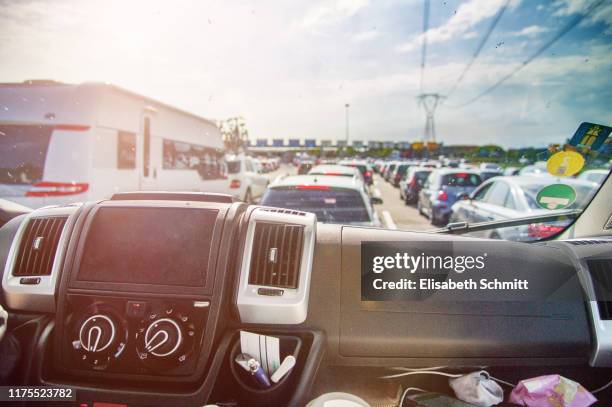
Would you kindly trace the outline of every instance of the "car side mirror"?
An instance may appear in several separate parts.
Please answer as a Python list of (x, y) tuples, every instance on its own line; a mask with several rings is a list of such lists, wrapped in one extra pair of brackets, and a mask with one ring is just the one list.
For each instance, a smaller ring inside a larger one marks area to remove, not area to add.
[(383, 204), (383, 199), (379, 197), (372, 197), (371, 196), (370, 201), (372, 205)]

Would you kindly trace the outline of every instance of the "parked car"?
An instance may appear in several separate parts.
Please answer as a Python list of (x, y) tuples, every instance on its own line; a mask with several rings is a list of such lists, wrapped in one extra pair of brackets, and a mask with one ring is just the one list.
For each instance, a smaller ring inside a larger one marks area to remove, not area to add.
[(298, 164), (297, 173), (299, 175), (304, 175), (308, 173), (312, 168), (314, 166), (314, 162), (310, 161), (302, 161)]
[(601, 185), (606, 178), (610, 172), (609, 170), (601, 169), (595, 169), (591, 170), (587, 170), (582, 172), (577, 178), (577, 179), (596, 183), (597, 185)]
[[(470, 194), (464, 194), (452, 207), (450, 222), (464, 222), (473, 223), (521, 218), (541, 214), (552, 213), (549, 209), (541, 208), (536, 201), (537, 194), (543, 187), (555, 183), (561, 183), (571, 186), (576, 191), (577, 199), (568, 209), (579, 208), (589, 201), (596, 191), (596, 185), (588, 181), (577, 180), (570, 178), (556, 178), (549, 176), (534, 177), (530, 176), (503, 176), (490, 179), (485, 182)], [(572, 221), (568, 220), (543, 223), (537, 223), (516, 227), (497, 228), (474, 234), (483, 237), (519, 241), (538, 240), (549, 237), (563, 230)]]
[(391, 180), (392, 185), (399, 188), (400, 182), (410, 167), (416, 165), (413, 163), (401, 163), (397, 165), (390, 178)]
[(226, 157), (229, 177), (230, 181), (230, 190), (232, 195), (246, 202), (252, 202), (262, 196), (269, 182), (267, 177), (259, 173), (255, 162), (251, 157), (240, 154), (241, 155), (229, 156)]
[(549, 174), (547, 169), (546, 166), (546, 162), (541, 161), (535, 163), (531, 165), (528, 165), (524, 167), (519, 170), (518, 175), (542, 175), (546, 176)]
[(479, 167), (480, 170), (485, 171), (502, 172), (502, 169), (500, 165), (495, 163), (488, 163), (484, 162), (486, 163), (481, 163)]
[(412, 166), (414, 167), (410, 167), (402, 179), (399, 186), (400, 194), (400, 198), (405, 201), (406, 204), (416, 203), (418, 199), (418, 195), (429, 174), (434, 170), (430, 168)]
[(495, 170), (480, 170), (479, 173), (481, 178), (483, 182), (489, 179), (494, 177), (503, 175), (503, 173), (500, 169), (499, 171)]
[(397, 166), (398, 166), (399, 162), (395, 161), (392, 161), (391, 163), (390, 161), (384, 172), (383, 177), (387, 182), (391, 182), (391, 177)]
[(364, 161), (342, 161), (338, 164), (342, 165), (357, 168), (360, 172), (364, 179), (367, 185), (373, 185), (373, 169), (370, 164)]
[(520, 168), (519, 167), (509, 166), (510, 167), (506, 167), (503, 171), (503, 175), (507, 176), (518, 175), (520, 170)]
[(269, 186), (261, 201), (261, 205), (298, 210), (315, 213), (318, 221), (326, 223), (336, 223), (378, 227), (382, 226), (378, 216), (371, 206), (382, 202), (381, 198), (372, 198), (367, 195), (362, 180), (356, 177), (329, 176), (323, 175), (282, 176)]
[(443, 225), (447, 223), (451, 213), (451, 207), (459, 198), (463, 194), (472, 192), (482, 182), (478, 171), (469, 171), (453, 169), (439, 169), (433, 171), (428, 177), (420, 192), (417, 207), (419, 213), (428, 217), (433, 225)]

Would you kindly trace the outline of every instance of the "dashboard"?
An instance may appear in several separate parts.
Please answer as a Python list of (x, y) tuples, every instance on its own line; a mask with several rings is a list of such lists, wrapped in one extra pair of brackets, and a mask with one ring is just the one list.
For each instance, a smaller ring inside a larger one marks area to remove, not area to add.
[[(234, 400), (239, 405), (305, 405), (321, 373), (333, 366), (356, 367), (501, 365), (506, 366), (572, 366), (586, 370), (612, 366), (612, 316), (607, 301), (596, 301), (594, 278), (612, 268), (612, 239), (573, 240), (533, 244), (497, 242), (500, 259), (499, 271), (511, 273), (511, 266), (537, 273), (544, 263), (564, 262), (580, 277), (565, 288), (584, 300), (560, 302), (480, 302), (477, 307), (467, 302), (367, 301), (361, 297), (361, 249), (364, 242), (400, 242), (415, 249), (436, 242), (479, 242), (474, 238), (319, 224), (312, 213), (248, 205), (219, 194), (118, 194), (110, 200), (62, 207), (44, 208), (14, 219), (0, 229), (0, 264), (5, 264), (2, 279), (2, 305), (20, 322), (18, 337), (27, 353), (14, 379), (21, 384), (76, 387), (81, 403), (103, 402), (139, 406), (154, 405), (199, 406), (212, 401)], [(243, 330), (280, 337), (282, 352), (296, 356), (296, 365), (287, 379), (267, 391), (246, 386), (232, 366)]]

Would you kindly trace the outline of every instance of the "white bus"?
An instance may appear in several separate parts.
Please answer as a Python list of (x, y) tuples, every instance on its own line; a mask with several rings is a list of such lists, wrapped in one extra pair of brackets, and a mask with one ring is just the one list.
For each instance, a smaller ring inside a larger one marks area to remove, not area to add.
[(107, 198), (116, 192), (140, 190), (163, 191), (196, 191), (226, 193), (230, 192), (221, 133), (214, 122), (109, 84), (96, 83), (66, 84), (50, 81), (29, 81), (18, 84), (0, 84), (0, 197), (33, 208), (51, 205)]

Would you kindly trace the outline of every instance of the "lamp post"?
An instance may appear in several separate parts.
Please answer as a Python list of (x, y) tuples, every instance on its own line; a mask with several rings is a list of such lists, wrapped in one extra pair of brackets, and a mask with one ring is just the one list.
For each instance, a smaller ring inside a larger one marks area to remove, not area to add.
[(345, 107), (345, 133), (346, 131), (345, 140), (346, 144), (345, 147), (348, 153), (349, 137), (349, 112), (350, 104), (346, 102)]

